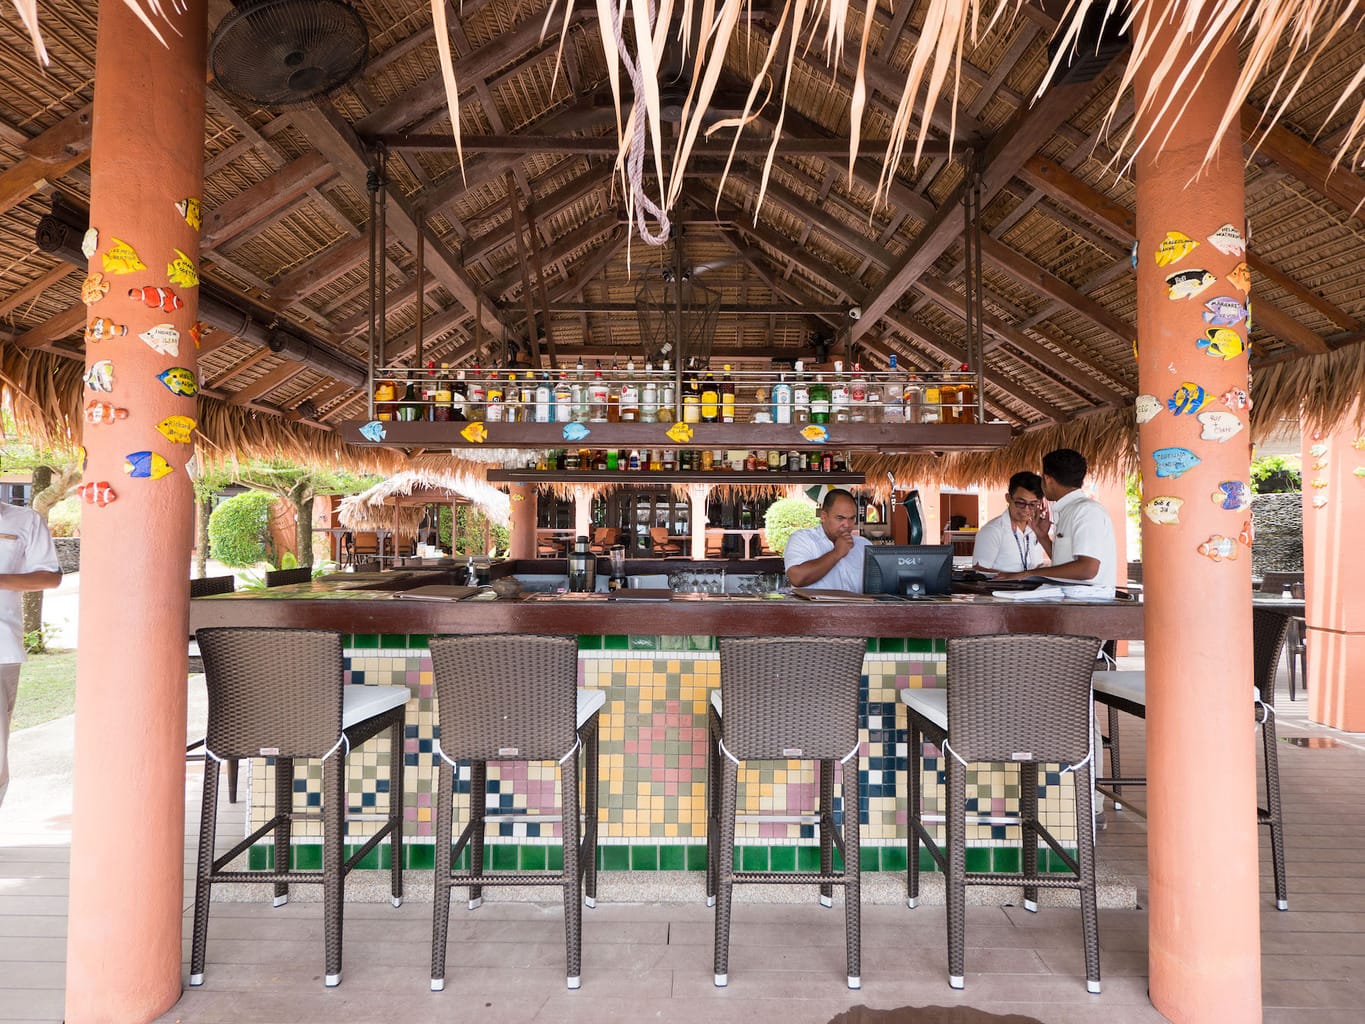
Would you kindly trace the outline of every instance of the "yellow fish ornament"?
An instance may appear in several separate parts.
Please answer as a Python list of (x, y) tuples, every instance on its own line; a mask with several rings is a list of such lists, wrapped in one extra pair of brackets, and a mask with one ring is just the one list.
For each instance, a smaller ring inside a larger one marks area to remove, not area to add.
[(461, 436), (471, 443), (480, 444), (486, 440), (488, 433), (482, 421), (473, 421), (461, 431)]
[(808, 441), (815, 443), (825, 443), (828, 439), (828, 431), (825, 425), (819, 424), (810, 424), (801, 430), (801, 436)]
[(112, 246), (102, 255), (103, 272), (113, 275), (129, 274), (145, 270), (146, 266), (132, 246), (116, 237), (111, 237)]
[(176, 258), (167, 264), (167, 271), (170, 281), (183, 287), (196, 287), (199, 283), (199, 277), (192, 260), (181, 249), (175, 248)]
[(678, 443), (685, 443), (691, 440), (694, 435), (693, 429), (686, 423), (680, 421), (673, 424), (666, 433), (666, 436)]
[(172, 415), (159, 422), (156, 427), (170, 442), (175, 443), (188, 444), (196, 422), (193, 418), (181, 415)]
[(175, 203), (175, 207), (190, 227), (197, 232), (202, 228), (202, 209), (200, 199), (193, 197), (188, 197)]
[(1165, 237), (1157, 246), (1154, 257), (1157, 267), (1165, 267), (1178, 262), (1195, 249), (1201, 243), (1178, 231), (1168, 231)]

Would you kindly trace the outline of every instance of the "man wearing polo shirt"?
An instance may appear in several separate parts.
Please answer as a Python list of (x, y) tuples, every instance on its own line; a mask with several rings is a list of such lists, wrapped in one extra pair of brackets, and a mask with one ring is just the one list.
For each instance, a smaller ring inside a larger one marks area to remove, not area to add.
[(976, 535), (973, 552), (975, 569), (991, 572), (1013, 572), (1032, 571), (1047, 562), (1052, 542), (1049, 533), (1050, 521), (1044, 501), (1042, 479), (1035, 473), (1023, 471), (1013, 475), (1009, 480), (1006, 511), (983, 525)]
[(843, 590), (860, 593), (862, 589), (864, 553), (869, 544), (865, 538), (852, 534), (858, 523), (857, 502), (846, 489), (833, 489), (827, 493), (818, 513), (820, 525), (791, 533), (784, 551), (784, 563), (791, 586)]

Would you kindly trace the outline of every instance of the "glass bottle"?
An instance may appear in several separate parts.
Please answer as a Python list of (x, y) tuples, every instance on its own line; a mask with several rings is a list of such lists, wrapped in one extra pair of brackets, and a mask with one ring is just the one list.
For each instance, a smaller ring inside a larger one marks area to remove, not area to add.
[(473, 368), (468, 387), (467, 419), (474, 421), (484, 420), (486, 397), (486, 390), (479, 370), (477, 366)]
[(462, 422), (467, 419), (468, 397), (468, 390), (465, 378), (465, 371), (461, 369), (457, 373), (452, 392), (451, 419), (455, 422)]
[(941, 389), (937, 381), (929, 380), (924, 384), (921, 423), (941, 423)]
[(381, 379), (376, 381), (374, 391), (375, 413), (378, 420), (385, 421), (392, 421), (395, 417), (395, 402), (397, 397), (395, 384), (392, 380)]
[(731, 365), (726, 363), (720, 389), (721, 404), (720, 419), (721, 423), (734, 423), (736, 402), (735, 387), (732, 376)]
[(817, 424), (826, 424), (830, 422), (832, 396), (830, 386), (824, 381), (823, 374), (817, 374), (809, 390), (809, 400), (810, 422)]
[(554, 412), (553, 422), (561, 423), (571, 422), (573, 418), (573, 393), (564, 371), (560, 371), (559, 379), (555, 386), (553, 394)]
[(443, 363), (439, 377), (436, 382), (433, 395), (432, 419), (437, 422), (450, 422), (453, 418), (452, 408), (453, 402), (453, 395), (449, 367), (448, 363)]
[(906, 423), (919, 423), (924, 422), (924, 406), (925, 398), (924, 387), (917, 376), (912, 375), (906, 380), (904, 396), (904, 417)]
[(830, 418), (833, 422), (840, 423), (849, 422), (850, 413), (849, 408), (850, 396), (847, 382), (843, 375), (843, 366), (842, 361), (835, 361), (835, 374), (830, 388), (831, 402), (831, 413)]
[(635, 369), (633, 360), (628, 360), (626, 368), (626, 378), (621, 382), (619, 396), (619, 422), (635, 422), (639, 420), (640, 404), (639, 384), (635, 377)]
[(785, 373), (780, 373), (778, 382), (773, 385), (771, 391), (771, 400), (773, 422), (779, 424), (790, 424), (792, 420), (793, 389), (791, 385), (787, 383)]
[(613, 361), (611, 369), (611, 375), (607, 382), (607, 422), (615, 423), (620, 422), (620, 385), (618, 381), (619, 371), (617, 364)]
[(659, 392), (652, 365), (646, 361), (645, 366), (645, 377), (640, 391), (639, 422), (654, 423), (659, 421)]
[(906, 383), (900, 371), (896, 354), (892, 353), (889, 358), (889, 368), (882, 399), (882, 417), (884, 422), (898, 424), (905, 422), (905, 403)]
[(683, 421), (687, 423), (697, 423), (701, 421), (701, 390), (694, 372), (688, 377), (683, 396)]
[(961, 373), (957, 390), (957, 401), (958, 405), (956, 423), (976, 423), (976, 393), (975, 380), (968, 365), (964, 363), (960, 367)]
[(602, 377), (600, 365), (594, 370), (594, 376), (587, 388), (589, 413), (588, 421), (597, 423), (608, 422), (609, 387)]
[(957, 422), (957, 387), (950, 375), (944, 374), (939, 389), (940, 423), (950, 424)]
[(402, 399), (396, 408), (396, 419), (403, 422), (413, 422), (422, 419), (423, 407), (418, 397), (417, 388), (413, 380), (409, 379), (406, 383)]
[(537, 423), (549, 423), (555, 420), (555, 410), (554, 393), (548, 373), (543, 373), (535, 388), (534, 397), (534, 418)]
[(854, 363), (851, 378), (848, 388), (849, 422), (867, 422), (868, 383), (859, 363)]
[(503, 421), (504, 401), (504, 384), (495, 370), (490, 370), (484, 386), (484, 418), (486, 422), (499, 422)]
[(706, 423), (714, 423), (719, 421), (719, 409), (720, 393), (713, 372), (707, 369), (701, 390), (700, 403), (700, 421)]
[(793, 421), (799, 424), (810, 423), (810, 407), (811, 399), (809, 387), (804, 378), (804, 366), (803, 361), (797, 360), (794, 365), (795, 376), (792, 391), (792, 411)]

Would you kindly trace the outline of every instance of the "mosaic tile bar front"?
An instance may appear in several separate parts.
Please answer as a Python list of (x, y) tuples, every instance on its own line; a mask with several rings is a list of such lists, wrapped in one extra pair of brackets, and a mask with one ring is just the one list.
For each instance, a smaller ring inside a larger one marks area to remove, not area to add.
[[(719, 661), (714, 638), (680, 636), (580, 637), (580, 684), (607, 692), (600, 720), (601, 791), (599, 857), (603, 869), (701, 869), (705, 865), (706, 708), (710, 691), (719, 685)], [(943, 686), (944, 646), (941, 641), (869, 640), (862, 682), (862, 744), (859, 761), (864, 870), (904, 870), (907, 805), (905, 797), (906, 740), (900, 688)], [(411, 867), (432, 865), (437, 714), (427, 636), (351, 636), (346, 651), (348, 683), (407, 686), (411, 691), (405, 736), (406, 846)], [(558, 862), (558, 826), (532, 820), (558, 811), (555, 765), (490, 762), (488, 811), (513, 817), (489, 827), (493, 866), (544, 868)], [(813, 809), (818, 791), (814, 767), (803, 762), (746, 764), (741, 772), (740, 812), (794, 816)], [(818, 856), (813, 824), (740, 822), (737, 826), (738, 861), (748, 870), (810, 870), (807, 861)], [(358, 845), (378, 827), (388, 799), (388, 739), (380, 736), (349, 757), (349, 841)], [(968, 769), (968, 812), (997, 816), (1017, 812), (1020, 783), (1017, 769), (982, 765)], [(969, 825), (969, 866), (975, 869), (1017, 870), (1019, 830), (1010, 824)], [(1074, 846), (1072, 781), (1050, 765), (1039, 793), (1042, 821), (1065, 846)], [(274, 771), (260, 758), (250, 763), (251, 830), (267, 822), (274, 804)], [(943, 801), (940, 751), (927, 745), (923, 782), (925, 815), (940, 814)], [(296, 806), (321, 802), (321, 766), (312, 762), (297, 767), (294, 785)], [(321, 824), (307, 822), (295, 827), (295, 860), (303, 867), (316, 858)], [(468, 769), (457, 782), (456, 822), (468, 818)], [(251, 852), (253, 868), (271, 863), (271, 847), (261, 844)], [(388, 849), (372, 852), (367, 866), (387, 866)], [(1052, 865), (1051, 851), (1042, 850), (1040, 864)], [(842, 820), (842, 801), (836, 798), (836, 820)]]

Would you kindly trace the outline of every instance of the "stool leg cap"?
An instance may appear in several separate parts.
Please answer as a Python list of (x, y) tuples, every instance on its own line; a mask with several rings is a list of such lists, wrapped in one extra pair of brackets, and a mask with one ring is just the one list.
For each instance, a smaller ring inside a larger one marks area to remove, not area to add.
[(483, 896), (476, 899), (472, 899), (468, 901), (468, 910), (475, 910), (482, 906), (483, 900)]
[(1288, 911), (1288, 900), (1276, 900), (1276, 907), (1278, 911)]
[(833, 906), (833, 897), (821, 895), (819, 901), (822, 907), (829, 908)]
[(714, 907), (716, 903), (716, 898), (713, 894), (707, 897), (706, 904), (708, 908)]
[(1101, 992), (1101, 982), (1097, 980), (1087, 980), (1087, 993), (1099, 995)]
[(286, 895), (274, 896), (272, 906), (276, 908), (281, 907), (287, 904), (289, 900), (288, 894), (284, 894)]
[(861, 988), (861, 980), (860, 976), (848, 976), (848, 988), (852, 990), (857, 990)]
[(569, 976), (567, 979), (567, 988), (570, 990), (578, 990), (581, 986), (581, 976)]
[(950, 987), (957, 990), (962, 990), (965, 986), (964, 980), (963, 976), (953, 976), (949, 975), (949, 981)]
[(909, 897), (906, 901), (907, 907), (912, 910), (917, 908), (919, 904), (919, 897)]
[(445, 984), (445, 978), (432, 978), (430, 982), (430, 990), (433, 992), (440, 992), (444, 990)]
[(341, 981), (341, 974), (339, 973), (333, 975), (326, 975), (324, 981), (326, 987), (335, 987), (339, 985)]
[(596, 898), (592, 896), (586, 896), (584, 899), (584, 905), (590, 909), (596, 908)]
[(395, 896), (391, 897), (391, 907), (397, 908), (401, 907), (403, 901), (402, 897)]
[(189, 984), (194, 987), (201, 986), (204, 981), (204, 976), (201, 972), (200, 974), (191, 974), (189, 978)]
[(1037, 901), (1025, 899), (1023, 902), (1023, 906), (1026, 911), (1032, 913), (1036, 913), (1038, 910), (1038, 906)]
[(728, 973), (724, 974), (714, 974), (714, 983), (715, 987), (722, 988), (728, 986)]

